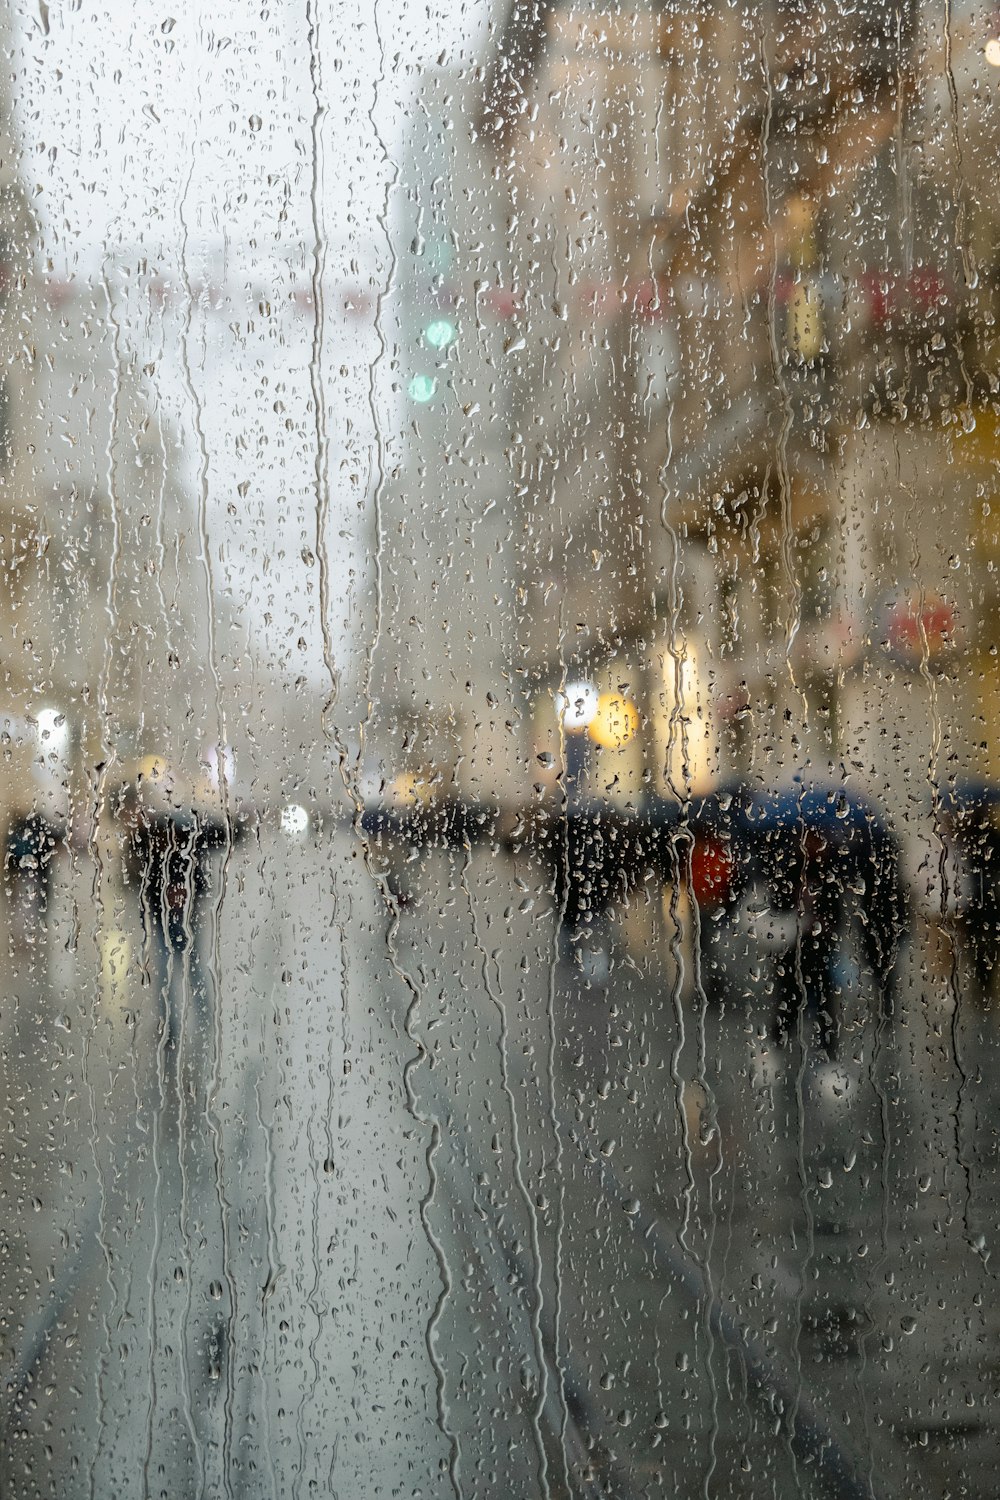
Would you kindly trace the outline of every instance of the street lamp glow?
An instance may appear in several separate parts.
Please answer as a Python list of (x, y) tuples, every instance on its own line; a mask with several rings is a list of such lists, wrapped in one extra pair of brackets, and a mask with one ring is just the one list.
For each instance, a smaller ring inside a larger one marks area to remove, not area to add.
[(49, 752), (61, 755), (68, 746), (70, 731), (64, 714), (54, 708), (42, 708), (37, 715), (38, 738)]
[(425, 329), (424, 336), (428, 344), (435, 349), (440, 350), (445, 348), (454, 341), (457, 336), (457, 327), (447, 319), (434, 319)]
[(408, 387), (408, 393), (411, 399), (420, 404), (425, 404), (431, 401), (435, 394), (437, 386), (436, 378), (426, 375), (416, 375), (410, 381)]
[(596, 710), (589, 725), (588, 731), (591, 739), (599, 746), (606, 749), (621, 749), (633, 738), (639, 727), (639, 717), (637, 708), (629, 699), (617, 693), (602, 693), (599, 698)]
[(566, 684), (565, 691), (556, 694), (556, 711), (566, 732), (577, 733), (587, 728), (593, 720), (598, 708), (599, 697), (596, 687), (585, 681)]
[(1000, 67), (1000, 38), (992, 38), (986, 42), (984, 51), (987, 63), (994, 67)]
[(283, 832), (292, 837), (300, 836), (305, 833), (309, 825), (309, 815), (307, 810), (300, 804), (291, 803), (282, 808), (280, 819), (280, 825)]

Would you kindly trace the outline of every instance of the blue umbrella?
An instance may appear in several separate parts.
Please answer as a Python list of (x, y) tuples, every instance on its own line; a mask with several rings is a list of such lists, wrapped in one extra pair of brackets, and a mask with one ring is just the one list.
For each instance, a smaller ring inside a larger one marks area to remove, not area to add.
[(862, 796), (841, 786), (812, 786), (805, 788), (791, 788), (772, 794), (757, 793), (745, 811), (747, 832), (790, 831), (801, 828), (821, 833), (838, 841), (859, 837), (876, 838), (888, 837), (888, 829), (881, 814)]

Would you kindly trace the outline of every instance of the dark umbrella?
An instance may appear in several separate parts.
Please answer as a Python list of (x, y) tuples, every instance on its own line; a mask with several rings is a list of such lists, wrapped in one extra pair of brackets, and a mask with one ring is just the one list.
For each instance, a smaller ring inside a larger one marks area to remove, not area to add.
[(1000, 784), (975, 778), (957, 778), (953, 781), (937, 787), (936, 794), (931, 796), (932, 801), (936, 800), (946, 812), (959, 814), (970, 813), (1000, 804)]
[(840, 786), (815, 786), (792, 788), (771, 794), (757, 793), (745, 808), (743, 816), (747, 833), (766, 833), (772, 830), (789, 831), (802, 828), (832, 836), (838, 843), (858, 835), (873, 837), (888, 836), (888, 828), (880, 813), (866, 799)]

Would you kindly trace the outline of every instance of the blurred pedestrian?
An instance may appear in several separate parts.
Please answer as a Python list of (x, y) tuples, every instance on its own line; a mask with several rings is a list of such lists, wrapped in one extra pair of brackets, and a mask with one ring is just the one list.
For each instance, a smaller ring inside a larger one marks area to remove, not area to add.
[(1000, 963), (1000, 829), (997, 825), (998, 808), (995, 801), (974, 804), (966, 816), (957, 819), (957, 833), (964, 850), (969, 890), (963, 925), (963, 933), (972, 976), (980, 998), (986, 1005), (992, 1001), (996, 973)]
[(956, 965), (960, 975), (971, 980), (979, 1000), (990, 1002), (1000, 957), (1000, 789), (983, 782), (959, 781), (939, 793), (930, 820), (911, 840), (909, 885), (914, 908), (923, 929), (929, 967), (939, 978)]
[(211, 1014), (210, 978), (205, 953), (206, 916), (211, 888), (210, 856), (227, 841), (226, 823), (219, 810), (213, 808), (210, 788), (201, 782), (188, 787), (162, 757), (152, 756), (143, 759), (120, 787), (113, 804), (123, 832), (123, 858), (126, 883), (136, 891), (142, 927), (144, 977), (158, 999), (161, 1046), (170, 1054), (180, 1047), (187, 1015), (189, 1036), (203, 1040)]
[(39, 941), (48, 911), (51, 891), (54, 855), (63, 836), (62, 831), (41, 813), (33, 810), (13, 817), (8, 827), (4, 865), (5, 887), (9, 905), (11, 941), (15, 949), (26, 949)]
[(800, 786), (784, 793), (758, 799), (745, 818), (740, 838), (748, 844), (744, 863), (764, 879), (771, 912), (792, 917), (793, 944), (776, 959), (773, 1033), (780, 1043), (794, 1034), (803, 1015), (811, 1017), (818, 1045), (832, 1061), (840, 1046), (844, 992), (855, 987), (854, 952), (871, 973), (881, 1018), (891, 1017), (895, 1004), (898, 957), (905, 924), (898, 844), (882, 817), (865, 799), (838, 786)]

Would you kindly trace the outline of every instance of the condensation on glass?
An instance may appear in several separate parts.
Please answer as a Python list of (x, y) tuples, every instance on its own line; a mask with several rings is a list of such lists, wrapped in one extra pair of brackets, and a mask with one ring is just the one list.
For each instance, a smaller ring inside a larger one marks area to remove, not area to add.
[(1000, 268), (996, 192), (1000, 11), (963, 0), (378, 0), (176, 5), (0, 4), (0, 601), (3, 884), (0, 893), (0, 1492), (12, 1497), (419, 1497), (980, 1497), (996, 1494), (1000, 871)]

